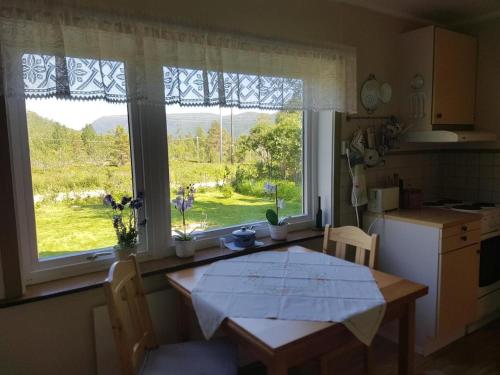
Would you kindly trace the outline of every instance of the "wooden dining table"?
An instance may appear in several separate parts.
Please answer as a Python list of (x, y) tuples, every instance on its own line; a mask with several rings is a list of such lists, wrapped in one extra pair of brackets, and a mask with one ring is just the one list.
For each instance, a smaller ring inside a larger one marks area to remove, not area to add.
[[(263, 363), (268, 368), (268, 374), (277, 375), (283, 375), (288, 373), (288, 369), (328, 353), (339, 350), (356, 340), (352, 333), (342, 324), (327, 322), (239, 318), (228, 317), (222, 323), (220, 329), (245, 351)], [(382, 324), (389, 321), (399, 320), (399, 346), (398, 373), (402, 375), (414, 375), (415, 323), (415, 303), (416, 299), (427, 294), (428, 287), (393, 275), (378, 271), (372, 270), (374, 277), (387, 304), (385, 316)], [(210, 265), (205, 265), (166, 274), (169, 283), (180, 293), (179, 315), (180, 321), (178, 325), (180, 332), (180, 339), (188, 339), (187, 335), (188, 315), (186, 309), (192, 308), (191, 292), (204, 273)], [(291, 246), (272, 250), (274, 251), (314, 251), (300, 246)]]

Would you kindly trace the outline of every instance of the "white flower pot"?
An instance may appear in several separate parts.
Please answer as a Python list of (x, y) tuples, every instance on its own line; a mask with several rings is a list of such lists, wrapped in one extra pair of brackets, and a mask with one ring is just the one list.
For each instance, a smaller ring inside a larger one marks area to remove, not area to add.
[(286, 240), (286, 239), (288, 232), (288, 223), (286, 223), (282, 225), (273, 225), (269, 223), (268, 222), (269, 231), (271, 239), (276, 240)]
[(194, 255), (195, 251), (195, 242), (194, 240), (190, 240), (184, 241), (175, 239), (176, 253), (176, 255), (180, 258), (184, 258), (191, 257)]
[(116, 260), (127, 260), (131, 254), (136, 254), (137, 252), (137, 245), (130, 247), (122, 247), (116, 244), (113, 248), (113, 252)]

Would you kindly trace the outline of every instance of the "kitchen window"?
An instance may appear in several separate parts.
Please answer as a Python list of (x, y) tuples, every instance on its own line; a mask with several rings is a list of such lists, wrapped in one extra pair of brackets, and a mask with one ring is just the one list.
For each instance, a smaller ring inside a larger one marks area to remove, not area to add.
[[(24, 54), (22, 58), (23, 78), (29, 97), (23, 100), (12, 99), (9, 106), (12, 123), (24, 124), (13, 129), (17, 168), (16, 187), (22, 197), (18, 203), (25, 233), (22, 242), (27, 281), (31, 283), (107, 267), (113, 259), (112, 248), (116, 241), (109, 208), (102, 204), (104, 194), (112, 194), (115, 198), (145, 192), (145, 204), (139, 215), (147, 222), (140, 231), (139, 248), (141, 257), (147, 258), (165, 256), (172, 241), (172, 231), (179, 228), (179, 216), (170, 203), (178, 187), (194, 183), (197, 190), (195, 209), (189, 213), (190, 225), (197, 233), (199, 247), (215, 245), (219, 237), (240, 226), (264, 223), (266, 209), (274, 205), (264, 191), (264, 182), (278, 183), (281, 198), (286, 198), (283, 213), (295, 227), (307, 226), (311, 221), (311, 199), (312, 179), (309, 167), (312, 162), (310, 157), (311, 127), (306, 112), (301, 111), (210, 106), (195, 107), (167, 104), (163, 113), (140, 104), (114, 103), (108, 99), (127, 89), (125, 63), (77, 58), (58, 59), (49, 55)], [(47, 92), (57, 93), (56, 71), (61, 68), (62, 63), (70, 89), (62, 99), (46, 97)], [(95, 85), (97, 96), (93, 101), (73, 100), (83, 97), (85, 85)], [(94, 66), (107, 66), (108, 75), (100, 81), (93, 82)], [(265, 225), (257, 225), (260, 235), (267, 233)], [(167, 123), (163, 129), (152, 124)]]

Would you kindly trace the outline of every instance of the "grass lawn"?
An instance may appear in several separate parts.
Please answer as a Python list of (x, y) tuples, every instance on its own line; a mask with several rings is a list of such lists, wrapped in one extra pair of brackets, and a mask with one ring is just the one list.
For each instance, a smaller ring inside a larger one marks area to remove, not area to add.
[[(76, 252), (113, 246), (116, 242), (114, 231), (111, 224), (111, 210), (100, 204), (87, 204), (49, 203), (36, 206), (36, 222), (39, 256), (43, 257), (63, 255)], [(187, 213), (189, 223), (200, 223), (206, 220), (208, 228), (214, 228), (265, 220), (265, 211), (274, 206), (270, 200), (235, 193), (229, 198), (224, 198), (219, 191), (210, 191), (196, 194), (195, 208)], [(280, 211), (280, 215), (298, 215), (302, 210), (302, 205), (300, 201), (288, 202), (284, 210)], [(172, 211), (173, 227), (178, 227), (181, 223), (180, 213)]]

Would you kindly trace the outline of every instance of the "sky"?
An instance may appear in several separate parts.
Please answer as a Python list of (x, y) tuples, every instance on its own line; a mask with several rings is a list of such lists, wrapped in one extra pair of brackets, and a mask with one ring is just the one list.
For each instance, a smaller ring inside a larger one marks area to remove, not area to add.
[[(91, 123), (102, 116), (127, 115), (127, 104), (115, 104), (102, 101), (71, 101), (52, 98), (50, 99), (26, 99), (26, 110), (35, 112), (43, 117), (53, 120), (73, 129), (80, 130), (87, 124)], [(212, 113), (219, 114), (219, 107), (181, 107), (178, 105), (171, 105), (167, 107), (167, 113)], [(233, 113), (234, 115), (245, 112), (260, 112), (271, 113), (276, 111), (264, 111), (253, 109), (245, 110), (234, 108)], [(222, 115), (230, 115), (230, 108), (222, 108)]]

